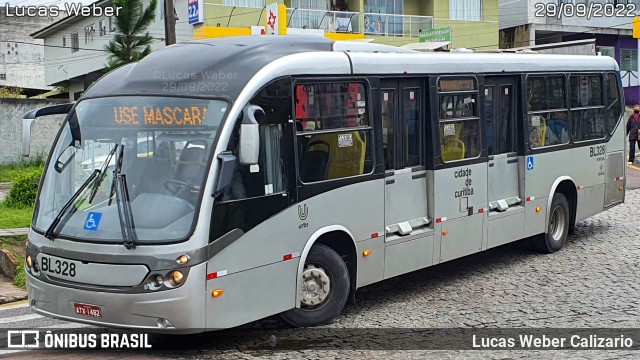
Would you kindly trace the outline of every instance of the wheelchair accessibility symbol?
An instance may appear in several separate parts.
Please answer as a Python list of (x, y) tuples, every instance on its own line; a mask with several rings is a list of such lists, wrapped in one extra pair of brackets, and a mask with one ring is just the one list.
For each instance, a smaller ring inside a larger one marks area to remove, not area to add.
[(90, 212), (88, 215), (84, 225), (84, 230), (95, 231), (97, 230), (101, 219), (102, 214), (97, 212)]
[(534, 168), (534, 158), (532, 156), (528, 156), (530, 157), (527, 157), (527, 170), (533, 170)]

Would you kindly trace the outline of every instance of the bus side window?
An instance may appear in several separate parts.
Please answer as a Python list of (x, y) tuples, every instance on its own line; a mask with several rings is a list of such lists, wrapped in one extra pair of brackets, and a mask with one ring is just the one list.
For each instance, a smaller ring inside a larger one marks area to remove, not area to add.
[(613, 73), (610, 73), (606, 75), (607, 77), (607, 92), (606, 113), (607, 131), (611, 134), (614, 130), (622, 112), (622, 101), (619, 90), (619, 84), (617, 76)]
[(297, 84), (294, 92), (296, 108), (295, 118), (299, 148), (298, 175), (301, 181), (305, 183), (336, 179), (367, 174), (373, 170), (372, 158), (371, 129), (366, 110), (367, 101), (364, 82), (322, 82), (320, 83)]

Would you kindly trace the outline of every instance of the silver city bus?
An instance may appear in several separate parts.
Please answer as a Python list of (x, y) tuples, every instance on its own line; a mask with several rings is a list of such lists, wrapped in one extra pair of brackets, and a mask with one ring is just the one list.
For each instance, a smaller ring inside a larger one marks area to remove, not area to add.
[(50, 154), (37, 198), (26, 258), (29, 301), (34, 311), (47, 316), (103, 326), (186, 333), (228, 328), (276, 314), (297, 327), (323, 324), (336, 317), (362, 286), (529, 237), (542, 252), (558, 252), (578, 222), (624, 201), (625, 133), (620, 124), (624, 108), (618, 65), (611, 57), (524, 54), (420, 53), (377, 45), (334, 42), (321, 37), (254, 36), (188, 42), (171, 46), (107, 74), (85, 92), (75, 104), (33, 110), (24, 118), (24, 152), (28, 152), (30, 125), (37, 116), (68, 112)]

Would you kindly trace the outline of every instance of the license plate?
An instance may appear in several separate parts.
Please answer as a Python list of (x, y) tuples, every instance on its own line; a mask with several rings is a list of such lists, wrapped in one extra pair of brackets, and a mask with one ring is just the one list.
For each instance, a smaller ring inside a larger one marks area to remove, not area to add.
[(39, 260), (40, 266), (41, 271), (52, 276), (72, 280), (79, 274), (82, 263), (78, 261), (69, 260), (50, 256), (42, 255)]
[(78, 303), (74, 303), (74, 306), (76, 314), (84, 316), (101, 318), (101, 310), (100, 306)]

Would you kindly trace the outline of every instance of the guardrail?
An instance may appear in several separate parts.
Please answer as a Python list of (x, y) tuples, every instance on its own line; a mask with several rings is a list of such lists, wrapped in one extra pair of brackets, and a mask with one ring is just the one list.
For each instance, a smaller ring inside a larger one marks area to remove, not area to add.
[[(287, 18), (280, 21), (286, 21), (288, 27), (307, 29), (320, 29), (327, 32), (358, 33), (364, 33), (369, 35), (390, 36), (418, 37), (421, 29), (433, 29), (434, 21), (432, 16), (404, 15), (377, 13), (364, 13), (364, 23), (361, 24), (361, 13), (354, 12), (306, 9), (296, 8), (287, 8)], [(216, 26), (237, 27), (244, 27), (254, 25), (263, 25), (265, 21), (265, 7), (259, 8), (240, 7), (206, 3), (206, 6), (215, 6), (215, 17), (205, 19)]]
[(287, 8), (287, 27), (307, 29), (321, 29), (328, 32), (360, 33), (360, 13), (354, 12), (302, 9), (296, 8)]
[(364, 33), (370, 35), (395, 36), (414, 37), (418, 37), (420, 30), (432, 29), (434, 22), (432, 16), (401, 15), (378, 13), (364, 13)]

